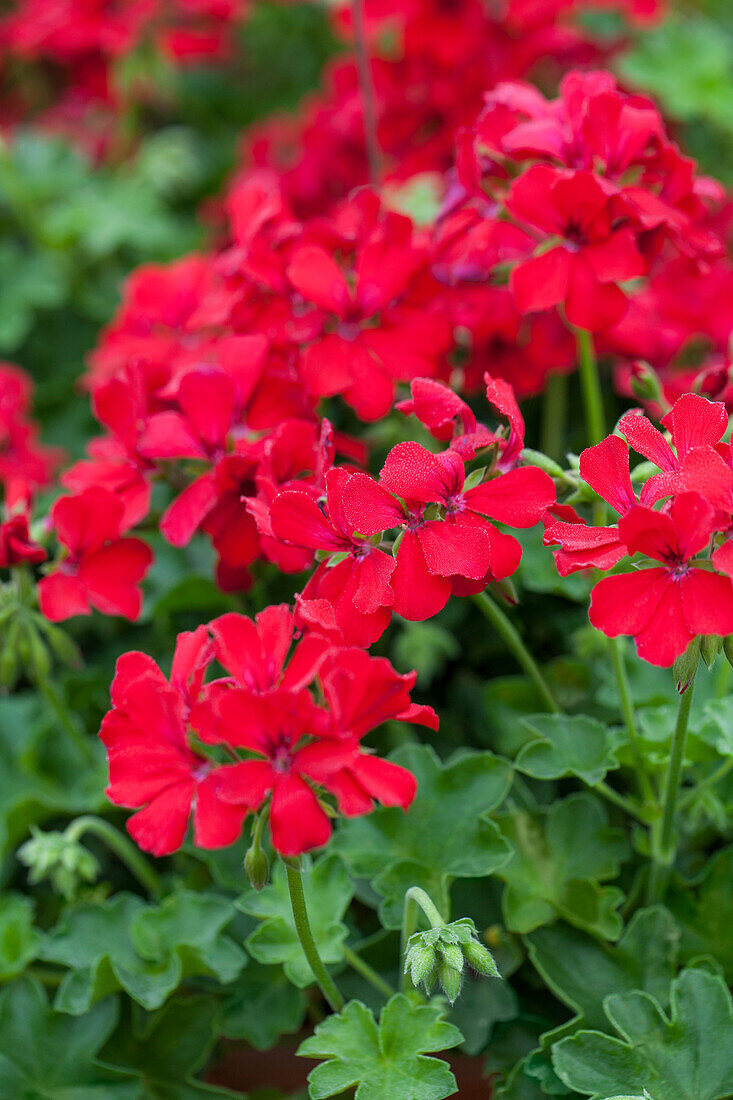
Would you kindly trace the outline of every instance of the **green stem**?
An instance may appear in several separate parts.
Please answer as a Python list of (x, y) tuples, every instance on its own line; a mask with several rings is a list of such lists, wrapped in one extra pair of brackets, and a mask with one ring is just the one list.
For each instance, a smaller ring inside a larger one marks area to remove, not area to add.
[(663, 795), (663, 811), (660, 827), (652, 832), (652, 853), (653, 861), (649, 883), (647, 900), (650, 905), (663, 901), (670, 871), (675, 859), (677, 848), (677, 842), (675, 834), (675, 816), (682, 773), (689, 718), (693, 695), (694, 676), (687, 689), (681, 696), (671, 748)]
[(96, 763), (90, 741), (79, 727), (73, 720), (52, 684), (46, 679), (37, 676), (33, 682), (60, 723), (69, 735), (75, 745), (88, 762)]
[(629, 744), (636, 774), (643, 797), (647, 803), (654, 804), (656, 800), (653, 787), (648, 773), (639, 741), (635, 718), (633, 702), (629, 681), (623, 657), (622, 644), (619, 638), (608, 638), (608, 644), (622, 706), (622, 710), (629, 739)]
[[(407, 951), (408, 941), (417, 929), (418, 906), (422, 910), (431, 926), (435, 928), (443, 927), (445, 923), (440, 913), (426, 892), (418, 887), (411, 887), (405, 894), (401, 935), (400, 960), (404, 961)], [(401, 991), (406, 992), (413, 988), (409, 972), (404, 972), (401, 977)]]
[(543, 398), (541, 440), (541, 450), (552, 459), (559, 460), (563, 453), (567, 407), (567, 375), (555, 371), (548, 376)]
[(501, 636), (517, 660), (533, 681), (547, 709), (556, 714), (562, 713), (562, 709), (557, 703), (543, 675), (511, 621), (485, 591), (472, 596), (473, 601)]
[(575, 331), (579, 363), (579, 372), (584, 404), (589, 446), (598, 443), (605, 435), (605, 419), (602, 392), (595, 353), (592, 334), (587, 331), (579, 329)]
[(364, 20), (363, 0), (352, 0), (352, 9), (355, 55), (362, 102), (363, 122), (364, 135), (371, 183), (378, 186), (383, 176), (382, 163), (382, 154), (378, 137), (378, 110), (367, 44)]
[(686, 809), (693, 803), (700, 792), (715, 786), (721, 780), (733, 769), (733, 758), (729, 758), (716, 769), (703, 779), (698, 782), (692, 789), (687, 792), (678, 800), (678, 809)]
[(289, 863), (285, 863), (287, 879), (296, 931), (306, 958), (316, 981), (324, 997), (335, 1012), (340, 1012), (344, 1005), (344, 1000), (319, 955), (309, 922), (303, 886), (301, 872), (292, 867)]
[(388, 998), (392, 997), (396, 992), (392, 986), (384, 979), (367, 963), (355, 952), (346, 946), (343, 949), (345, 959), (349, 966), (357, 972), (363, 977), (378, 991)]
[(84, 834), (94, 835), (106, 845), (127, 867), (152, 897), (159, 898), (162, 894), (162, 885), (159, 876), (135, 845), (106, 820), (92, 815), (83, 815), (72, 822), (64, 832), (65, 838), (72, 842), (79, 841)]
[(646, 825), (646, 820), (640, 807), (634, 801), (618, 792), (604, 781), (601, 781), (593, 785), (593, 789), (599, 793), (609, 801), (640, 822)]

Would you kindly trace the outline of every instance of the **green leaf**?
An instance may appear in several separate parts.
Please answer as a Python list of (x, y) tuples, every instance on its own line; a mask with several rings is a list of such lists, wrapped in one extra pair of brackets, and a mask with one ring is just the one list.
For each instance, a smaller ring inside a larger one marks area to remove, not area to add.
[(601, 881), (618, 876), (620, 862), (628, 856), (628, 844), (622, 831), (609, 827), (605, 807), (589, 793), (580, 793), (555, 804), (542, 822), (523, 811), (502, 814), (498, 819), (504, 835), (514, 850), (511, 860), (496, 872), (507, 884), (502, 900), (507, 927), (512, 931), (528, 933), (560, 916), (577, 927), (611, 940), (619, 939), (623, 924), (616, 910), (623, 896), (619, 888), (600, 886)]
[(520, 724), (537, 738), (524, 746), (515, 760), (515, 768), (535, 778), (548, 780), (574, 775), (592, 786), (604, 779), (608, 771), (620, 766), (615, 751), (626, 739), (620, 728), (608, 727), (596, 719), (583, 715), (571, 716), (539, 714), (522, 719)]
[(104, 803), (103, 792), (106, 773), (101, 755), (98, 767), (93, 767), (80, 753), (39, 698), (29, 693), (19, 693), (10, 697), (0, 699), (0, 752), (4, 764), (0, 772), (0, 853), (26, 838), (31, 825), (41, 823), (60, 813), (77, 814), (98, 809)]
[(293, 986), (280, 967), (266, 966), (253, 961), (246, 969), (225, 1001), (222, 1034), (231, 1039), (245, 1039), (252, 1046), (259, 1050), (268, 1050), (276, 1044), (281, 1035), (296, 1032), (302, 1024), (306, 1007), (306, 999), (301, 990)]
[(312, 1100), (322, 1100), (356, 1086), (355, 1100), (441, 1100), (456, 1093), (456, 1082), (446, 1062), (424, 1055), (454, 1047), (463, 1040), (457, 1028), (441, 1019), (441, 1010), (432, 1006), (415, 1006), (403, 994), (392, 996), (382, 1011), (379, 1023), (362, 1002), (351, 1001), (339, 1015), (330, 1016), (316, 1028), (314, 1035), (302, 1042), (298, 1055), (326, 1060), (309, 1073), (309, 1094)]
[(21, 979), (0, 992), (0, 1100), (109, 1100), (139, 1100), (139, 1086), (125, 1081), (98, 1063), (96, 1056), (117, 1023), (118, 1008), (114, 999), (108, 999), (83, 1016), (76, 1018), (57, 1014), (49, 1007), (45, 992), (38, 984), (28, 979)]
[(469, 1055), (474, 1056), (478, 1054), (487, 1046), (496, 1024), (513, 1020), (519, 1015), (519, 1002), (516, 994), (510, 985), (505, 981), (493, 978), (483, 978), (464, 981), (460, 996), (451, 1010), (450, 1018), (464, 1035), (463, 1050)]
[(632, 50), (625, 51), (619, 62), (620, 72), (628, 82), (659, 98), (665, 111), (675, 117), (684, 120), (702, 116), (730, 131), (733, 112), (733, 50), (729, 39), (714, 22), (699, 16), (693, 19), (670, 15), (654, 32), (638, 36)]
[(215, 895), (181, 891), (168, 897), (157, 907), (149, 906), (136, 896), (121, 893), (101, 904), (80, 906), (68, 912), (42, 947), (41, 955), (44, 959), (70, 967), (59, 988), (55, 1003), (58, 1010), (78, 1015), (106, 994), (121, 988), (146, 1009), (158, 1008), (179, 985), (183, 977), (191, 974), (213, 976), (225, 984), (236, 979), (246, 961), (240, 946), (221, 932), (234, 915), (234, 903)]
[(150, 1015), (132, 1005), (131, 1019), (124, 1028), (119, 1026), (99, 1057), (112, 1068), (135, 1075), (145, 1100), (196, 1100), (208, 1097), (234, 1097), (234, 1093), (194, 1080), (193, 1076), (206, 1064), (220, 1033), (220, 1008), (215, 999), (202, 996), (188, 996), (184, 999), (172, 999), (157, 1013)]
[[(279, 860), (274, 869), (271, 883), (259, 892), (252, 889), (238, 900), (237, 905), (247, 914), (261, 919), (262, 923), (247, 939), (246, 946), (253, 958), (264, 964), (282, 964), (288, 978), (299, 988), (307, 988), (314, 979), (302, 949), (295, 927), (284, 865)], [(343, 863), (333, 854), (319, 859), (303, 877), (303, 885), (311, 928), (320, 955), (325, 963), (339, 963), (343, 957), (343, 945), (348, 932), (342, 920), (353, 895), (354, 887)]]
[(670, 906), (682, 927), (682, 950), (685, 958), (690, 959), (701, 955), (710, 954), (720, 963), (728, 980), (733, 980), (733, 922), (730, 917), (733, 912), (733, 846), (719, 851), (709, 862), (703, 876), (694, 891), (688, 884), (684, 890), (677, 890), (670, 896)]
[(15, 893), (5, 893), (0, 896), (0, 980), (5, 981), (21, 973), (30, 962), (37, 956), (41, 941), (41, 936), (33, 926), (34, 905), (31, 899)]
[(606, 998), (605, 1009), (609, 1020), (621, 1038), (613, 1038), (595, 1031), (583, 1031), (559, 1043), (553, 1050), (553, 1063), (560, 1078), (575, 1091), (593, 1096), (595, 1100), (621, 1093), (648, 1094), (651, 1100), (721, 1100), (733, 1094), (733, 1001), (723, 980), (702, 970), (690, 969), (683, 972), (672, 984), (670, 1016), (666, 1016), (657, 1001), (647, 993), (636, 991)]
[(577, 1014), (570, 1022), (549, 1033), (547, 1041), (552, 1042), (582, 1027), (605, 1030), (608, 1024), (603, 1005), (605, 996), (639, 990), (649, 993), (665, 1007), (668, 1003), (671, 983), (676, 971), (676, 962), (679, 944), (679, 932), (671, 915), (660, 906), (636, 912), (617, 945), (611, 946), (560, 923), (537, 930), (527, 937), (530, 958), (546, 984), (558, 998)]
[(399, 927), (405, 891), (412, 885), (421, 885), (437, 900), (445, 895), (451, 879), (458, 877), (482, 877), (492, 873), (509, 859), (510, 849), (488, 815), (504, 799), (510, 784), (511, 773), (508, 763), (489, 752), (461, 752), (446, 763), (441, 763), (431, 747), (415, 743), (401, 747), (391, 756), (392, 760), (413, 772), (419, 784), (416, 797), (407, 814), (396, 808), (378, 809), (371, 815), (346, 821), (338, 828), (333, 845), (356, 876), (374, 879), (372, 885), (384, 897), (379, 916), (386, 927)]

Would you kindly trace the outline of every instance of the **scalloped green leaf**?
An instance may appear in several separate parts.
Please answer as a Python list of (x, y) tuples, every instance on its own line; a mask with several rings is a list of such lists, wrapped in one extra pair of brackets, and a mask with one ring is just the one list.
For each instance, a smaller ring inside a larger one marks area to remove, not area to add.
[(158, 906), (149, 906), (136, 896), (122, 893), (103, 903), (82, 905), (68, 912), (41, 948), (41, 957), (69, 968), (59, 988), (55, 1003), (57, 1010), (79, 1015), (107, 994), (121, 988), (148, 1010), (159, 1008), (187, 974), (213, 976), (225, 985), (237, 977), (246, 961), (244, 951), (222, 931), (235, 915), (234, 903), (217, 895), (181, 891), (168, 897)]
[(24, 977), (0, 992), (0, 1100), (40, 1099), (49, 1100), (140, 1100), (139, 1086), (127, 1078), (98, 1063), (97, 1054), (117, 1023), (118, 1005), (114, 999), (108, 999), (97, 1005), (88, 1013), (77, 1018), (55, 1013), (48, 1003), (46, 993), (38, 983)]
[(407, 814), (396, 808), (379, 809), (367, 816), (343, 822), (337, 831), (333, 845), (356, 876), (373, 879), (372, 885), (383, 897), (379, 916), (386, 927), (399, 927), (405, 891), (412, 885), (421, 885), (437, 899), (445, 897), (451, 879), (463, 877), (482, 877), (493, 873), (510, 858), (510, 848), (488, 815), (505, 799), (511, 780), (511, 770), (507, 762), (489, 752), (460, 752), (443, 764), (429, 746), (413, 743), (402, 747), (391, 756), (392, 760), (413, 772), (419, 784), (416, 797)]
[(587, 793), (579, 793), (555, 804), (544, 818), (535, 818), (523, 811), (504, 813), (497, 818), (503, 833), (513, 850), (513, 858), (495, 873), (507, 884), (503, 897), (503, 908), (507, 927), (513, 931), (527, 934), (561, 916), (576, 927), (610, 940), (618, 939), (622, 930), (622, 922), (616, 911), (624, 895), (617, 887), (601, 885), (604, 881), (618, 876), (620, 864), (629, 854), (628, 842), (622, 830), (609, 827), (606, 810), (599, 800)]
[(670, 1015), (666, 1015), (657, 1001), (647, 993), (639, 991), (609, 996), (605, 1002), (605, 1012), (619, 1038), (592, 1031), (583, 1031), (561, 1041), (553, 1050), (553, 1064), (558, 1075), (569, 1088), (598, 1100), (625, 1092), (646, 1095), (652, 1100), (723, 1100), (733, 1094), (733, 1000), (723, 978), (698, 969), (688, 969), (672, 983)]
[(623, 731), (616, 727), (608, 727), (596, 719), (583, 715), (573, 716), (538, 714), (521, 719), (521, 724), (535, 738), (522, 748), (515, 760), (515, 768), (535, 778), (549, 780), (574, 775), (592, 786), (604, 779), (607, 773), (620, 765), (615, 752), (626, 739)]
[(315, 1029), (315, 1034), (300, 1045), (298, 1055), (323, 1060), (308, 1076), (310, 1097), (314, 1100), (323, 1100), (356, 1086), (355, 1100), (441, 1100), (456, 1093), (455, 1079), (446, 1062), (426, 1055), (449, 1049), (461, 1043), (463, 1037), (456, 1027), (444, 1021), (440, 1008), (426, 1005), (416, 1006), (404, 995), (396, 994), (383, 1008), (378, 1025), (370, 1009), (358, 1001), (349, 1002), (340, 1014), (329, 1017)]

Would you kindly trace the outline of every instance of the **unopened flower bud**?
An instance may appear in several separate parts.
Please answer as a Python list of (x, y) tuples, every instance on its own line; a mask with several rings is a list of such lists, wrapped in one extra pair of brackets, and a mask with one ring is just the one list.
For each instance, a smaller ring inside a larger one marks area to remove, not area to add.
[(700, 654), (708, 669), (712, 668), (721, 649), (722, 641), (721, 636), (711, 635), (707, 635), (701, 638), (700, 645)]
[(244, 870), (250, 884), (255, 890), (260, 891), (266, 886), (269, 880), (269, 863), (265, 853), (256, 840), (247, 851), (244, 862)]
[(729, 664), (733, 667), (733, 635), (728, 635), (723, 642), (723, 652)]
[(656, 372), (650, 364), (644, 361), (637, 360), (631, 364), (630, 376), (629, 380), (631, 389), (634, 395), (643, 402), (653, 402), (664, 405), (665, 401), (661, 382)]
[(446, 996), (452, 1005), (454, 1004), (460, 993), (462, 981), (462, 971), (455, 968), (447, 963), (444, 963), (439, 967), (438, 974), (440, 984)]
[(700, 655), (700, 638), (694, 638), (683, 654), (678, 657), (673, 666), (673, 670), (679, 694), (683, 694), (687, 690), (695, 675)]
[(474, 970), (483, 975), (493, 977), (501, 977), (491, 952), (477, 940), (473, 939), (463, 947), (463, 953), (465, 958), (468, 963)]
[(407, 954), (405, 969), (409, 969), (412, 982), (416, 987), (424, 982), (427, 989), (429, 977), (434, 976), (437, 966), (437, 956), (434, 948), (418, 942)]
[(445, 962), (451, 967), (461, 973), (464, 965), (464, 959), (462, 947), (457, 944), (446, 943), (442, 942), (439, 949)]

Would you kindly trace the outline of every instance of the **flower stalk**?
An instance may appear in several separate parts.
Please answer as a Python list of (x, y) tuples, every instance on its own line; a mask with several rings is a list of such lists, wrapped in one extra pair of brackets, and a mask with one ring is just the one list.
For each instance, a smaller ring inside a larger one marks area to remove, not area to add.
[(291, 862), (285, 861), (287, 880), (296, 932), (309, 965), (321, 992), (333, 1011), (340, 1012), (344, 1005), (344, 1000), (320, 957), (312, 932), (308, 916), (301, 871), (292, 866)]
[(533, 681), (544, 704), (551, 713), (562, 714), (562, 709), (555, 699), (540, 669), (512, 623), (501, 609), (485, 591), (472, 596), (473, 601), (501, 636), (521, 666)]

